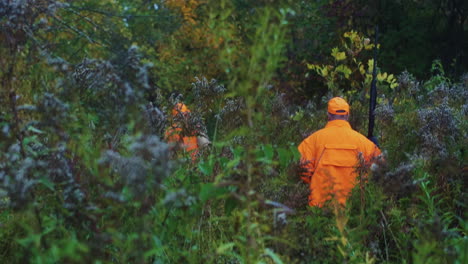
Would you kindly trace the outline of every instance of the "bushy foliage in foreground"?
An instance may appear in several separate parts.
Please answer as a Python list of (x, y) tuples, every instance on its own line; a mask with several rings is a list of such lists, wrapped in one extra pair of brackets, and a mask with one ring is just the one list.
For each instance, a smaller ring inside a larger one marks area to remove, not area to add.
[[(295, 12), (287, 8), (273, 8), (260, 4), (249, 22), (250, 28), (243, 28), (235, 6), (229, 1), (218, 1), (209, 6), (211, 38), (224, 40), (216, 43), (216, 63), (223, 81), (198, 76), (184, 91), (185, 103), (192, 109), (192, 116), (185, 126), (206, 133), (213, 143), (200, 151), (196, 160), (165, 142), (164, 131), (173, 121), (169, 111), (182, 96), (163, 96), (164, 87), (154, 87), (156, 76), (148, 59), (154, 56), (147, 46), (140, 48), (135, 45), (109, 48), (100, 53), (100, 45), (89, 44), (85, 58), (79, 59), (61, 51), (59, 42), (69, 39), (69, 34), (58, 35), (54, 46), (49, 41), (49, 33), (62, 27), (82, 35), (74, 45), (81, 46), (85, 32), (63, 25), (71, 18), (58, 10), (76, 15), (80, 7), (60, 4), (56, 1), (41, 1), (41, 5), (34, 5), (33, 1), (13, 1), (7, 6), (0, 6), (8, 21), (2, 35), (2, 53), (13, 55), (0, 58), (2, 87), (0, 98), (0, 199), (1, 203), (0, 258), (6, 263), (338, 263), (466, 263), (466, 168), (468, 80), (466, 74), (459, 80), (450, 80), (437, 60), (433, 65), (432, 78), (419, 82), (408, 71), (396, 76), (398, 86), (390, 75), (380, 73), (377, 119), (377, 133), (386, 157), (372, 166), (364, 181), (356, 187), (346, 209), (342, 210), (332, 202), (324, 209), (307, 207), (308, 188), (299, 180), (298, 155), (296, 147), (301, 140), (325, 124), (325, 104), (328, 98), (318, 95), (300, 103), (280, 88), (277, 71), (284, 64), (289, 18)], [(365, 131), (366, 91), (369, 82), (370, 58), (349, 54), (340, 74), (337, 62), (343, 57), (336, 48), (333, 62), (326, 66), (337, 74), (324, 80), (334, 95), (346, 96), (351, 103), (354, 129)], [(116, 19), (111, 27), (100, 29), (109, 34), (101, 40), (109, 41), (113, 38), (128, 44), (129, 26)], [(184, 20), (192, 20), (195, 13), (175, 0), (169, 7), (186, 10)], [(18, 19), (17, 11), (36, 14), (30, 20)], [(351, 32), (353, 42), (365, 40), (359, 33)], [(171, 76), (164, 76), (158, 84), (165, 84)], [(190, 24), (175, 31), (178, 37)], [(159, 69), (162, 60), (157, 60), (155, 68)], [(26, 68), (32, 59), (37, 64)], [(341, 83), (351, 83), (352, 90)], [(174, 47), (160, 47), (166, 51)]]

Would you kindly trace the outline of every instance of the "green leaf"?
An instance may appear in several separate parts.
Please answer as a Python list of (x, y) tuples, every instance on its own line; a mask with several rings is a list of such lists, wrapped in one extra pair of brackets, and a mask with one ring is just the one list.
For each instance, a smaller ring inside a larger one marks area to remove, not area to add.
[(240, 162), (241, 159), (240, 158), (236, 158), (232, 160), (231, 160), (225, 164), (227, 165), (224, 166), (224, 168), (229, 169), (236, 167)]
[(202, 173), (208, 176), (212, 175), (214, 166), (214, 163), (213, 158), (210, 158), (209, 160), (201, 162), (198, 163), (198, 167)]
[(298, 150), (296, 145), (291, 145), (289, 148), (291, 152), (293, 155), (294, 161), (299, 161), (301, 156)]
[(33, 143), (38, 141), (38, 139), (36, 135), (32, 135), (34, 136), (25, 137), (23, 141), (24, 146), (25, 145), (29, 145), (27, 144)]
[(212, 183), (207, 183), (203, 185), (202, 185), (199, 197), (202, 202), (205, 202), (210, 199), (222, 196), (228, 192), (228, 189), (224, 187), (218, 187), (216, 186)]
[(346, 55), (345, 52), (340, 52), (338, 48), (336, 48), (336, 47), (332, 49), (332, 53), (330, 54), (336, 59), (334, 60), (340, 61), (346, 59)]
[(235, 245), (235, 243), (231, 242), (230, 243), (226, 243), (218, 247), (216, 251), (217, 254), (223, 254), (227, 251), (233, 250), (232, 249)]
[(345, 65), (339, 65), (336, 69), (337, 72), (340, 72), (344, 74), (345, 76), (345, 78), (349, 78), (349, 77), (352, 72), (350, 68)]
[(40, 178), (38, 182), (42, 184), (50, 190), (53, 191), (55, 190), (54, 185), (54, 183), (50, 181), (50, 180), (45, 177), (41, 177), (43, 178)]
[(328, 70), (327, 66), (323, 66), (325, 67), (320, 68), (320, 74), (322, 77), (326, 77), (328, 74)]
[(374, 64), (374, 60), (373, 59), (369, 59), (368, 62), (368, 71), (371, 72), (372, 72)]
[(270, 144), (266, 144), (264, 145), (258, 145), (255, 150), (256, 160), (258, 162), (262, 162), (266, 164), (271, 164), (273, 161), (274, 153), (274, 149), (272, 145)]
[(285, 167), (290, 163), (291, 158), (292, 154), (291, 153), (288, 149), (282, 148), (277, 148), (278, 157), (280, 164), (280, 166)]
[(394, 81), (394, 76), (395, 75), (391, 74), (389, 76), (388, 74), (387, 81), (387, 82), (392, 83), (393, 79)]
[(381, 73), (378, 73), (377, 76), (377, 80), (381, 82), (385, 80), (387, 78), (388, 74), (385, 72)]
[(278, 255), (271, 250), (272, 249), (266, 248), (265, 251), (265, 255), (269, 256), (273, 261), (274, 263), (279, 264), (283, 264), (283, 262)]
[(296, 113), (292, 116), (292, 120), (297, 121), (303, 120), (302, 119), (304, 116), (304, 112), (301, 108), (300, 110), (295, 112)]
[(219, 165), (223, 168), (225, 168), (227, 164), (229, 161), (230, 160), (226, 157), (220, 157), (219, 160)]
[(153, 248), (150, 250), (144, 253), (144, 258), (146, 259), (153, 256), (160, 257), (162, 256), (163, 250), (163, 246), (161, 241), (157, 236), (153, 236)]
[(317, 66), (318, 65), (312, 64), (307, 63), (307, 68), (310, 70), (315, 70)]
[(263, 146), (264, 156), (267, 161), (269, 161), (273, 160), (274, 152), (273, 146), (271, 144), (267, 144)]
[(234, 158), (241, 158), (244, 152), (244, 148), (242, 146), (238, 146), (236, 147), (232, 150), (234, 155)]
[(225, 205), (224, 210), (225, 208), (225, 214), (226, 216), (230, 216), (232, 212), (235, 208), (239, 206), (239, 201), (236, 199), (232, 197), (230, 197), (225, 200)]

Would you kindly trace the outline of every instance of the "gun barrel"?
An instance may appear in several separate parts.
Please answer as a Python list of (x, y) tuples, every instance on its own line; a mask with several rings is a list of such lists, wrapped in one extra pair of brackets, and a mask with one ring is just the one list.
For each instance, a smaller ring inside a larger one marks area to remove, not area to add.
[(376, 84), (377, 78), (377, 56), (378, 34), (378, 26), (375, 27), (375, 32), (374, 55), (374, 60), (371, 86), (370, 93), (369, 114), (368, 136), (369, 138), (373, 136), (373, 132), (375, 123), (375, 111), (377, 95), (377, 89)]

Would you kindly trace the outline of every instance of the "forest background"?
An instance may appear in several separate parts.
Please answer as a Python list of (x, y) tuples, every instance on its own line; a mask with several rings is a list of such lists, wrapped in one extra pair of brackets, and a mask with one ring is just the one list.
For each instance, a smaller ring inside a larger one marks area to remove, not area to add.
[[(1, 0), (0, 5), (0, 258), (3, 263), (468, 263), (466, 161), (468, 94), (468, 2), (461, 0), (374, 1), (352, 0), (295, 1), (291, 0), (95, 0), (73, 1), (45, 0)], [(332, 204), (324, 210), (307, 207), (308, 190), (299, 177), (297, 145), (307, 136), (325, 125), (326, 101), (333, 96), (344, 96), (351, 105), (351, 126), (365, 135), (367, 130), (369, 93), (374, 64), (377, 70), (376, 134), (386, 157), (385, 162), (373, 166), (367, 180), (357, 186), (344, 212)], [(198, 153), (196, 161), (182, 151), (173, 152), (164, 139), (165, 130), (172, 124), (171, 108), (182, 100), (193, 111), (185, 128), (205, 133), (213, 143)]]

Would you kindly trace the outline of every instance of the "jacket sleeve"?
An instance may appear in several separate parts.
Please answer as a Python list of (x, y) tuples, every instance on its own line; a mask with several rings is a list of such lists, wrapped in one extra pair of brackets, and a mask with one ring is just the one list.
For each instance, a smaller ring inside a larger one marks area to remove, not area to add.
[(365, 158), (367, 162), (371, 162), (372, 160), (380, 155), (381, 155), (381, 150), (371, 141), (369, 139), (365, 138), (364, 142), (365, 146)]
[(301, 155), (300, 164), (300, 166), (302, 170), (300, 174), (302, 180), (306, 183), (311, 183), (311, 179), (313, 174), (314, 174), (315, 168), (315, 149), (313, 145), (313, 139), (306, 139), (299, 145), (298, 149)]

